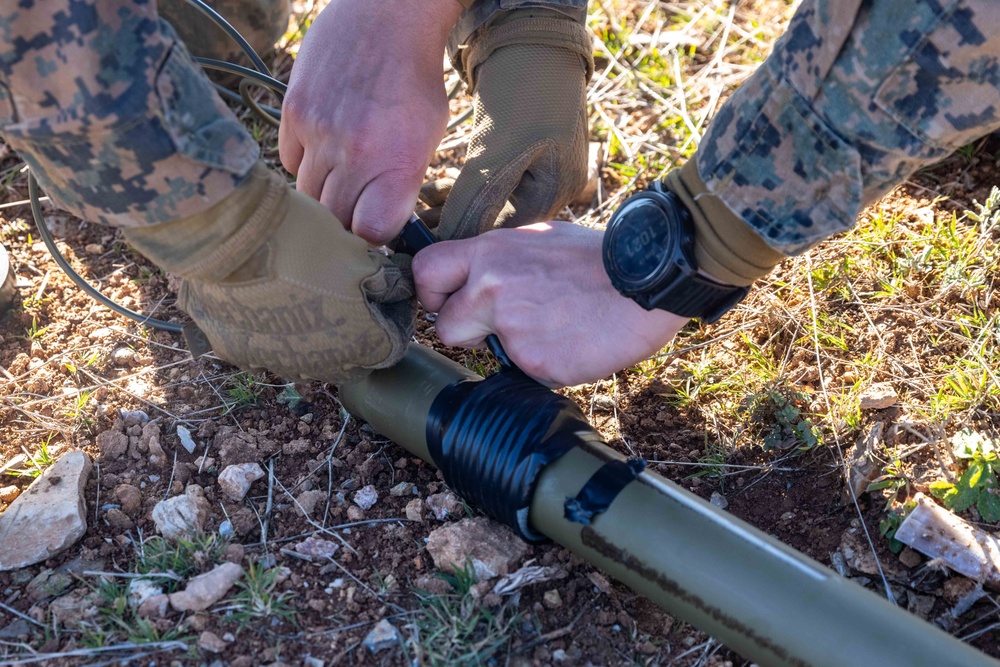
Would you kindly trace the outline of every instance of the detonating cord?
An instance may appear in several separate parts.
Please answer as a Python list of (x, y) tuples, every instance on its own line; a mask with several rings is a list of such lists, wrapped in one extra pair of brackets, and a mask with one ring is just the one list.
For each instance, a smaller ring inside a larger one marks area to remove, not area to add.
[[(238, 95), (217, 84), (213, 84), (217, 92), (226, 100), (245, 104), (256, 117), (276, 128), (282, 118), (280, 109), (261, 104), (252, 98), (250, 86), (259, 85), (273, 92), (280, 102), (287, 91), (287, 85), (273, 77), (264, 62), (240, 33), (224, 18), (202, 0), (185, 0), (197, 9), (233, 39), (253, 65), (254, 69), (215, 59), (197, 57), (193, 59), (204, 68), (233, 74), (241, 77)], [(61, 270), (79, 287), (96, 301), (108, 308), (143, 325), (147, 325), (157, 329), (178, 333), (183, 331), (184, 325), (159, 319), (130, 310), (104, 295), (75, 270), (59, 250), (43, 216), (39, 196), (40, 188), (34, 176), (29, 169), (28, 178), (29, 197), (32, 216), (44, 244)], [(448, 131), (469, 118), (474, 111), (470, 109), (449, 123)], [(453, 99), (462, 85), (460, 80), (448, 91), (448, 100)]]

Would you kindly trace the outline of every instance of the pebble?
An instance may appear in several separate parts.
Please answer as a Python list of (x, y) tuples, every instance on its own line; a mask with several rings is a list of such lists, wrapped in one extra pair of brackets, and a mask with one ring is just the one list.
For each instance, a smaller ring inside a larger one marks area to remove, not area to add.
[(128, 347), (118, 347), (112, 353), (112, 360), (115, 365), (121, 367), (130, 367), (135, 365), (137, 361), (137, 357), (135, 351)]
[(418, 522), (423, 521), (423, 510), (424, 502), (419, 498), (415, 498), (408, 503), (405, 508), (405, 515), (408, 520)]
[(562, 605), (562, 599), (558, 589), (552, 589), (543, 593), (543, 604), (550, 609), (559, 609)]
[(243, 574), (242, 566), (229, 562), (225, 562), (218, 565), (210, 571), (189, 580), (184, 590), (170, 594), (169, 599), (171, 607), (178, 611), (203, 611), (221, 599)]
[(133, 579), (129, 581), (128, 590), (128, 602), (134, 608), (138, 608), (145, 602), (152, 597), (163, 594), (163, 588), (150, 579)]
[(350, 522), (356, 522), (361, 521), (365, 519), (365, 515), (363, 510), (359, 507), (352, 505), (347, 508), (347, 517)]
[(355, 504), (362, 509), (365, 510), (371, 509), (377, 502), (379, 498), (377, 491), (373, 485), (369, 485), (362, 488), (355, 494), (353, 499)]
[(327, 499), (327, 492), (318, 490), (307, 490), (299, 494), (296, 498), (297, 504), (297, 508), (307, 516), (312, 516), (319, 504)]
[(218, 484), (223, 493), (234, 502), (242, 501), (254, 481), (261, 479), (265, 476), (265, 470), (257, 463), (230, 464), (218, 475)]
[(720, 509), (726, 509), (728, 506), (728, 502), (724, 495), (718, 492), (719, 491), (715, 491), (711, 494), (710, 503)]
[(370, 652), (374, 654), (386, 649), (391, 648), (399, 644), (400, 638), (398, 631), (387, 619), (382, 619), (368, 634), (364, 639), (363, 644)]
[(870, 410), (883, 409), (893, 406), (898, 400), (898, 395), (890, 383), (876, 383), (863, 390), (859, 396), (859, 406), (861, 410)]
[(460, 513), (462, 507), (461, 502), (457, 495), (451, 492), (443, 492), (445, 493), (434, 494), (428, 497), (426, 501), (427, 507), (438, 520), (443, 521), (450, 515), (456, 515)]
[(209, 630), (205, 630), (200, 634), (197, 644), (199, 648), (211, 653), (220, 653), (226, 648), (227, 644), (224, 640)]
[(219, 534), (223, 537), (228, 539), (233, 537), (235, 533), (232, 523), (228, 518), (220, 523), (219, 530)]
[(142, 494), (138, 488), (129, 484), (120, 484), (115, 489), (114, 493), (121, 505), (121, 510), (128, 515), (134, 517), (140, 512), (142, 505)]
[(461, 572), (470, 561), (477, 577), (480, 582), (509, 573), (519, 560), (527, 554), (528, 547), (507, 528), (484, 517), (465, 518), (464, 520), (435, 529), (428, 537), (427, 548), (437, 569), (448, 572)]
[(52, 557), (76, 543), (87, 531), (85, 487), (92, 468), (91, 457), (82, 451), (73, 451), (64, 455), (31, 484), (25, 492), (17, 497), (0, 517), (0, 571), (21, 569)]
[(390, 495), (394, 497), (402, 497), (412, 494), (414, 486), (411, 482), (400, 482), (391, 488)]
[(202, 488), (196, 485), (190, 485), (183, 495), (176, 496), (157, 503), (152, 512), (152, 517), (155, 524), (160, 533), (169, 539), (180, 539), (189, 538), (201, 532), (208, 514), (209, 506)]
[(20, 489), (16, 486), (11, 485), (11, 486), (0, 487), (0, 502), (8, 504), (12, 503), (17, 498), (20, 493)]
[(95, 243), (85, 244), (84, 248), (85, 252), (92, 255), (98, 255), (103, 254), (104, 250), (103, 246), (99, 244)]
[(331, 541), (311, 536), (296, 544), (294, 548), (296, 552), (310, 557), (315, 559), (324, 560), (333, 556), (340, 546), (339, 544)]
[(193, 454), (196, 448), (196, 444), (191, 435), (189, 429), (182, 425), (177, 425), (176, 431), (180, 441), (180, 443), (188, 453)]

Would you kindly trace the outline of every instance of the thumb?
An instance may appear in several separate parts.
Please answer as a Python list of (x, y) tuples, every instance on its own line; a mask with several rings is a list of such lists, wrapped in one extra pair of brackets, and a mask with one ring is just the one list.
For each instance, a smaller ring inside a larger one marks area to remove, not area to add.
[[(488, 145), (469, 158), (454, 185), (442, 212), (439, 235), (443, 239), (469, 238), (498, 227), (497, 218), (516, 216), (516, 208), (508, 200), (519, 186), (526, 173), (536, 161), (551, 159), (552, 140), (543, 138), (506, 160), (499, 155), (501, 149), (491, 150)], [(537, 186), (543, 189), (551, 187), (554, 196), (554, 188), (543, 181), (538, 181)]]
[(450, 296), (464, 287), (469, 278), (476, 239), (459, 241), (444, 241), (429, 246), (417, 253), (412, 262), (412, 267), (418, 298), (425, 309), (431, 312), (439, 312)]

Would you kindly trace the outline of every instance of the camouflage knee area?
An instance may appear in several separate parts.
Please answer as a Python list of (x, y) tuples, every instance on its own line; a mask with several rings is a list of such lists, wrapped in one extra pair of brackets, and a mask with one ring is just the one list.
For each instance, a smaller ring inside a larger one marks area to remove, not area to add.
[[(291, 11), (289, 0), (217, 0), (210, 5), (241, 34), (258, 54), (263, 54), (270, 50), (286, 31)], [(184, 0), (158, 0), (160, 16), (171, 23), (192, 53), (196, 56), (214, 58), (246, 65), (247, 60), (234, 40), (202, 13)]]
[(259, 148), (214, 90), (171, 28), (159, 19), (153, 6), (124, 0), (56, 0), (0, 9), (0, 135), (26, 162), (55, 204), (90, 221), (125, 226), (153, 224), (186, 217), (207, 209), (230, 193), (255, 164)]

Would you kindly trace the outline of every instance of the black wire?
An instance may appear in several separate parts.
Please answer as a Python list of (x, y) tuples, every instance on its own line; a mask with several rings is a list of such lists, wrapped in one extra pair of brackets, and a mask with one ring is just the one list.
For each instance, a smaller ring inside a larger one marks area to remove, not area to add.
[(219, 27), (223, 30), (237, 43), (244, 54), (250, 59), (257, 71), (265, 75), (270, 76), (270, 72), (263, 61), (241, 34), (225, 19), (212, 8), (207, 5), (203, 0), (187, 0), (187, 2), (205, 15)]
[(33, 216), (40, 235), (44, 243), (57, 264), (75, 284), (100, 303), (120, 314), (130, 318), (140, 323), (159, 329), (174, 332), (182, 332), (183, 326), (179, 324), (161, 320), (132, 311), (106, 297), (75, 271), (58, 249), (54, 239), (43, 218), (38, 193), (38, 184), (33, 174), (29, 172), (28, 181), (30, 205)]

